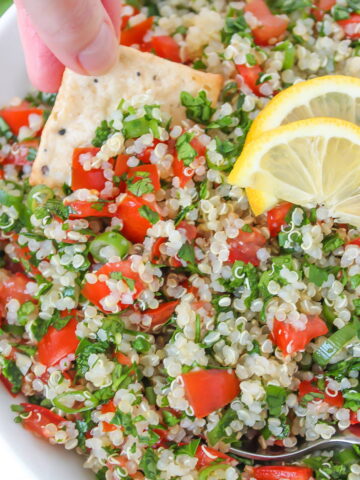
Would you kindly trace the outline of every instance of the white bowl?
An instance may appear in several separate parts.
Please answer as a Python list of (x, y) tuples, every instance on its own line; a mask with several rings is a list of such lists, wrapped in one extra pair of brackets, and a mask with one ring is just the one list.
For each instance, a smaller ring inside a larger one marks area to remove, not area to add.
[[(0, 383), (0, 479), (13, 480), (93, 480), (94, 476), (91, 471), (83, 469), (82, 464), (85, 459), (72, 452), (68, 452), (61, 446), (52, 446), (45, 441), (37, 438), (17, 424), (13, 422), (14, 414), (10, 409), (10, 404), (19, 403), (25, 400), (20, 398), (13, 399)], [(16, 23), (16, 13), (13, 6), (0, 20), (0, 106), (5, 105), (12, 97), (17, 96), (23, 97), (29, 89), (30, 85), (26, 73), (25, 66)]]

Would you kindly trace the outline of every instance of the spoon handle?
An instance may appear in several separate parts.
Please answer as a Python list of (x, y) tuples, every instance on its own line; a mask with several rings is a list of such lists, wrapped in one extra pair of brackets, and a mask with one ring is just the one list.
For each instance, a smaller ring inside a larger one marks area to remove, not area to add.
[(350, 433), (346, 435), (339, 435), (327, 440), (322, 439), (312, 442), (305, 442), (300, 448), (288, 449), (282, 453), (273, 453), (270, 449), (257, 452), (251, 452), (231, 447), (230, 452), (242, 457), (262, 462), (269, 462), (291, 460), (305, 455), (315, 450), (319, 450), (323, 449), (345, 447), (353, 445), (360, 445), (360, 438)]

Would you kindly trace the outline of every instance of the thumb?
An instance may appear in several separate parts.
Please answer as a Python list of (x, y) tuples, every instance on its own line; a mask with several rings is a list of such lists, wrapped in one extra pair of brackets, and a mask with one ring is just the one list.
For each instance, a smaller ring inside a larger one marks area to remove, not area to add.
[(61, 63), (79, 73), (96, 75), (104, 73), (115, 63), (117, 56), (117, 36), (110, 18), (100, 0), (17, 0), (17, 3), (21, 3), (25, 8), (39, 36), (45, 44), (53, 53)]

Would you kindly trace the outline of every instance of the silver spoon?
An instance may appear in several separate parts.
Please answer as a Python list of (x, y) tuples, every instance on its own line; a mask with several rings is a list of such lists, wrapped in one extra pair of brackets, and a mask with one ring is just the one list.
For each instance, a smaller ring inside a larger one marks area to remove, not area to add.
[(230, 452), (238, 456), (257, 461), (265, 462), (269, 462), (291, 460), (306, 455), (315, 450), (322, 450), (343, 447), (348, 447), (354, 445), (360, 445), (360, 437), (347, 430), (345, 430), (342, 434), (338, 434), (327, 440), (322, 439), (311, 442), (305, 442), (299, 447), (290, 448), (284, 449), (284, 453), (279, 453), (279, 451), (272, 450), (269, 448), (265, 450), (259, 450), (256, 452), (252, 452), (235, 448), (230, 448)]

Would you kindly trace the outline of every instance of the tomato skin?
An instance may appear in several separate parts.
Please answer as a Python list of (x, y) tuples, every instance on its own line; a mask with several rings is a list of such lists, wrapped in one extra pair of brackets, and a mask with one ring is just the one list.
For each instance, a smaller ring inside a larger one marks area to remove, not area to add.
[[(101, 412), (102, 414), (111, 413), (115, 413), (116, 409), (116, 408), (112, 399), (109, 402), (101, 406)], [(104, 421), (102, 421), (102, 428), (104, 432), (109, 432), (114, 431), (118, 428), (116, 426), (108, 422)]]
[[(261, 25), (251, 30), (256, 44), (262, 46), (267, 46), (281, 39), (284, 37), (288, 24), (288, 20), (272, 14), (265, 1), (266, 0), (251, 0), (244, 6), (244, 11), (252, 13), (261, 24)], [(271, 42), (274, 38), (274, 42)]]
[(251, 227), (253, 231), (249, 232), (241, 230), (239, 234), (236, 238), (228, 240), (229, 248), (229, 255), (228, 262), (233, 263), (238, 260), (240, 260), (246, 263), (251, 263), (255, 266), (259, 266), (260, 262), (257, 256), (257, 251), (261, 248), (266, 244), (266, 239), (261, 233), (258, 229)]
[[(110, 277), (110, 274), (114, 272), (120, 272), (125, 277), (132, 279), (135, 283), (134, 287), (133, 298), (137, 298), (144, 289), (145, 286), (138, 274), (131, 269), (131, 260), (127, 259), (119, 262), (109, 263), (102, 266), (97, 272), (98, 275), (104, 274)], [(86, 283), (82, 289), (82, 293), (91, 303), (95, 304), (98, 308), (104, 312), (108, 312), (99, 302), (110, 293), (110, 290), (106, 283), (98, 281), (94, 284)], [(129, 307), (130, 305), (125, 305), (119, 302), (117, 307), (121, 310)]]
[(312, 469), (307, 467), (289, 466), (262, 466), (260, 467), (254, 467), (253, 469), (252, 476), (257, 480), (308, 480), (312, 477), (313, 473)]
[(196, 418), (202, 418), (230, 403), (240, 392), (240, 383), (234, 371), (215, 369), (194, 371), (182, 374), (182, 379), (184, 383), (185, 394), (194, 411)]
[(72, 189), (75, 190), (84, 188), (89, 189), (95, 189), (100, 192), (105, 186), (105, 182), (104, 171), (102, 168), (92, 169), (88, 171), (84, 170), (84, 169), (80, 161), (80, 156), (89, 153), (92, 157), (101, 149), (93, 147), (87, 148), (75, 148), (73, 153), (72, 162)]
[(206, 445), (199, 445), (196, 452), (195, 456), (198, 460), (196, 467), (197, 470), (211, 465), (214, 461), (218, 461), (219, 459), (224, 460), (217, 463), (228, 464), (233, 466), (237, 463), (235, 459), (213, 448)]
[(29, 417), (22, 420), (22, 424), (24, 428), (30, 431), (36, 435), (43, 438), (48, 439), (50, 436), (46, 431), (45, 427), (49, 424), (53, 424), (58, 426), (66, 420), (43, 406), (26, 403), (19, 404), (24, 408), (24, 411), (30, 414)]
[(360, 423), (360, 421), (357, 416), (357, 412), (351, 411), (350, 414), (350, 421), (351, 425), (356, 425)]
[(346, 247), (348, 245), (356, 245), (360, 247), (360, 237), (358, 237), (346, 243)]
[(153, 36), (151, 40), (151, 48), (155, 51), (156, 55), (174, 62), (181, 63), (180, 48), (177, 42), (170, 36)]
[(252, 66), (242, 65), (236, 65), (236, 68), (239, 74), (242, 76), (245, 83), (252, 91), (254, 93), (258, 96), (263, 96), (260, 91), (260, 86), (257, 82), (262, 71), (259, 65)]
[(324, 401), (330, 405), (340, 408), (344, 405), (344, 399), (340, 391), (336, 396), (331, 396), (323, 392), (314, 385), (313, 385), (311, 381), (302, 381), (299, 386), (299, 397), (300, 399), (307, 394), (312, 393), (323, 393), (324, 397), (323, 401)]
[(195, 173), (194, 170), (189, 167), (186, 167), (183, 161), (178, 158), (177, 153), (174, 157), (172, 166), (173, 170), (174, 176), (178, 177), (179, 179), (180, 188), (184, 188), (191, 179)]
[(21, 304), (33, 299), (32, 295), (26, 292), (26, 285), (31, 280), (22, 273), (18, 272), (8, 276), (1, 281), (0, 298), (0, 305), (1, 303), (4, 307), (8, 301), (12, 299), (16, 299)]
[(11, 390), (13, 390), (13, 386), (11, 382), (2, 374), (0, 372), (0, 381), (4, 386), (10, 395), (14, 398), (18, 397), (18, 393), (15, 393)]
[(118, 206), (116, 216), (123, 220), (123, 228), (121, 232), (129, 241), (136, 243), (142, 243), (146, 235), (147, 231), (152, 225), (148, 220), (141, 215), (140, 210), (141, 207), (146, 205), (156, 212), (156, 205), (145, 201), (145, 200), (130, 193), (126, 193), (120, 204)]
[[(75, 352), (80, 340), (76, 337), (76, 330), (77, 322), (75, 318), (72, 318), (66, 326), (60, 330), (55, 329), (55, 327), (50, 326), (47, 332), (39, 342), (38, 347), (38, 360), (44, 365), (48, 367), (56, 365), (64, 358), (68, 355)], [(65, 311), (61, 313), (62, 317), (69, 315), (74, 315), (74, 311), (69, 312)]]
[(347, 19), (341, 20), (337, 22), (343, 29), (347, 37), (352, 39), (356, 39), (360, 38), (360, 15), (358, 14), (351, 14), (349, 18)]
[(321, 21), (326, 13), (330, 11), (332, 7), (336, 4), (336, 0), (319, 0), (315, 1), (315, 7), (311, 9), (311, 12), (317, 21)]
[(271, 237), (276, 236), (281, 231), (281, 227), (286, 224), (286, 217), (293, 205), (288, 202), (283, 202), (267, 212), (267, 222), (269, 230)]
[(124, 354), (121, 352), (116, 352), (115, 355), (115, 357), (118, 363), (125, 366), (131, 366), (132, 364), (132, 363), (128, 356)]
[(160, 182), (160, 177), (156, 165), (150, 164), (148, 165), (141, 165), (136, 167), (132, 167), (128, 169), (128, 177), (129, 179), (133, 179), (133, 183), (139, 180), (144, 177), (137, 175), (138, 172), (145, 172), (149, 174), (149, 178), (154, 188), (154, 192), (156, 192), (161, 189)]
[(165, 302), (161, 304), (158, 308), (154, 309), (148, 309), (143, 312), (144, 315), (149, 315), (152, 319), (151, 324), (149, 328), (152, 329), (158, 326), (166, 323), (174, 312), (176, 307), (180, 303), (177, 299), (176, 301)]
[(140, 153), (136, 154), (137, 158), (143, 163), (151, 163), (150, 159), (151, 157), (151, 155), (155, 148), (159, 143), (166, 144), (158, 139), (154, 139), (153, 141), (153, 145), (148, 147), (145, 149)]
[(121, 176), (126, 173), (127, 173), (128, 169), (127, 160), (129, 159), (129, 155), (123, 154), (119, 154), (117, 157), (114, 170), (114, 174), (117, 176)]
[[(114, 217), (115, 213), (109, 210), (110, 203), (101, 203), (101, 200), (91, 202), (79, 200), (76, 200), (66, 204), (71, 207), (72, 211), (69, 216), (70, 219), (84, 218), (91, 217)], [(92, 207), (99, 205), (102, 207), (100, 209)]]
[(305, 348), (311, 340), (325, 334), (329, 331), (325, 322), (319, 316), (313, 315), (315, 316), (308, 316), (308, 321), (304, 330), (298, 330), (292, 325), (288, 323), (278, 321), (275, 317), (271, 334), (271, 338), (274, 344), (278, 346), (285, 355), (291, 354), (305, 349)]
[(120, 44), (126, 46), (131, 46), (135, 44), (142, 44), (144, 37), (148, 31), (152, 28), (153, 22), (153, 17), (149, 17), (142, 22), (141, 22), (131, 27), (122, 30), (120, 40)]
[(36, 114), (42, 116), (43, 114), (43, 110), (39, 108), (34, 108), (30, 106), (27, 102), (23, 102), (17, 106), (11, 106), (0, 110), (0, 117), (7, 123), (14, 134), (18, 136), (19, 131), (22, 126), (28, 126), (29, 122), (29, 115)]
[(197, 235), (197, 229), (195, 225), (189, 224), (189, 223), (185, 221), (181, 221), (177, 226), (176, 229), (179, 230), (183, 230), (185, 233), (186, 237), (188, 241), (192, 241), (196, 239)]

